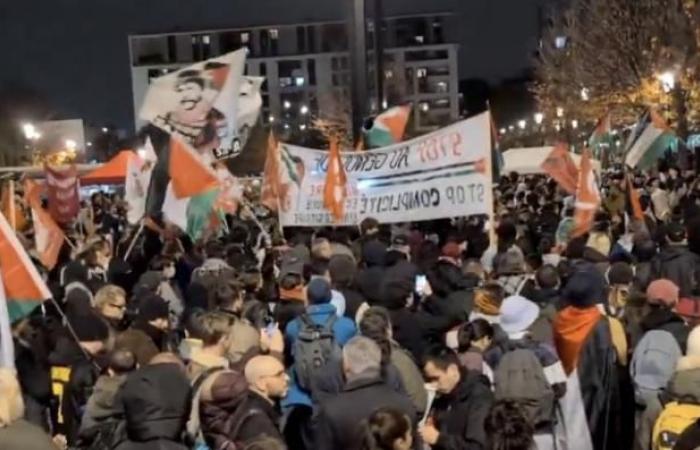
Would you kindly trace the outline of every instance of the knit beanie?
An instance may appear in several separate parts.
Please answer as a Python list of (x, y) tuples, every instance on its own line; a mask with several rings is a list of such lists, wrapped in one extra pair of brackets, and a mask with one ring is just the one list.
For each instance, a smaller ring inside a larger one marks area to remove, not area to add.
[(164, 299), (156, 295), (147, 295), (141, 301), (139, 307), (139, 317), (147, 322), (163, 318), (166, 319), (169, 317), (169, 305)]
[(352, 283), (355, 278), (357, 270), (357, 266), (352, 258), (343, 254), (339, 254), (331, 257), (328, 267), (331, 279), (335, 285), (346, 286)]
[(658, 279), (651, 282), (648, 287), (646, 292), (647, 302), (652, 305), (656, 305), (670, 307), (676, 305), (679, 299), (679, 288), (671, 281), (667, 279)]
[(625, 262), (615, 262), (610, 268), (608, 274), (608, 280), (611, 285), (620, 284), (625, 285), (631, 283), (634, 277), (634, 273), (631, 266)]
[(108, 328), (105, 322), (94, 314), (92, 313), (85, 313), (71, 316), (67, 319), (75, 332), (76, 336), (80, 342), (89, 342), (102, 341), (108, 338), (109, 332)]
[(562, 298), (571, 305), (578, 308), (584, 309), (605, 301), (605, 281), (602, 275), (594, 268), (579, 270), (572, 274), (562, 292)]

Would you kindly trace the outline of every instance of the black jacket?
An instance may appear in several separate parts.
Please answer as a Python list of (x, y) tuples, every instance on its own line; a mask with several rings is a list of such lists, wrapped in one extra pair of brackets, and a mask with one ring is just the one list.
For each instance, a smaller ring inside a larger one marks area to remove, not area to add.
[(405, 414), (412, 419), (416, 418), (415, 410), (409, 398), (395, 392), (383, 382), (377, 374), (369, 375), (348, 382), (341, 393), (333, 397), (329, 397), (320, 404), (317, 418), (314, 450), (359, 450), (362, 442), (363, 434), (361, 430), (361, 422), (367, 419), (377, 409), (381, 407), (392, 407)]
[(49, 356), (49, 362), (53, 370), (70, 370), (68, 380), (63, 387), (63, 391), (60, 400), (60, 414), (56, 415), (62, 417), (62, 425), (60, 420), (56, 419), (59, 424), (58, 429), (66, 436), (69, 446), (76, 444), (83, 411), (91, 394), (99, 374), (100, 370), (94, 361), (88, 359), (79, 346), (72, 338), (62, 337), (58, 341), (54, 350)]
[(678, 343), (684, 355), (686, 352), (688, 336), (690, 331), (682, 318), (670, 309), (662, 307), (655, 307), (642, 319), (641, 328), (644, 333), (653, 330), (661, 330), (666, 331), (672, 334)]
[(184, 372), (178, 365), (165, 363), (145, 366), (130, 374), (117, 396), (124, 412), (126, 433), (125, 440), (115, 447), (115, 450), (186, 450), (183, 440), (184, 427), (189, 417), (191, 402), (190, 384)]
[(342, 294), (345, 299), (346, 308), (344, 316), (354, 321), (357, 312), (360, 307), (366, 300), (362, 294), (359, 291), (352, 287), (344, 287), (335, 289)]
[(237, 425), (236, 442), (247, 444), (264, 436), (283, 442), (284, 440), (279, 430), (280, 414), (272, 403), (253, 391), (249, 392), (240, 417), (240, 421)]
[(393, 338), (402, 347), (410, 352), (416, 361), (421, 361), (425, 350), (431, 346), (442, 342), (443, 335), (456, 323), (452, 317), (435, 314), (421, 310), (417, 312), (404, 307), (397, 309), (390, 309), (389, 311), (392, 327)]
[(651, 279), (667, 278), (672, 281), (679, 287), (681, 296), (691, 296), (697, 284), (695, 273), (700, 267), (700, 257), (683, 246), (679, 245), (668, 245), (652, 260), (651, 267)]
[(25, 404), (25, 419), (34, 424), (43, 428), (47, 427), (46, 413), (52, 400), (50, 370), (44, 357), (43, 361), (37, 351), (33, 348), (29, 342), (19, 339), (14, 339), (15, 357), (15, 365)]
[(438, 441), (431, 449), (436, 450), (486, 450), (486, 435), (484, 429), (484, 421), (490, 410), (493, 402), (493, 395), (490, 389), (488, 380), (480, 374), (476, 372), (461, 370), (461, 381), (450, 394), (438, 397), (433, 404), (433, 419), (440, 433)]

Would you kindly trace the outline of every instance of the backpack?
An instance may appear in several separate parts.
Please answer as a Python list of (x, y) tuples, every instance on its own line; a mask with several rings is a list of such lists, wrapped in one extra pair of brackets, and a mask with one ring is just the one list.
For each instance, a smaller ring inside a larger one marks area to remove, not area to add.
[(311, 387), (313, 375), (315, 371), (324, 366), (329, 361), (334, 359), (339, 360), (341, 356), (341, 350), (334, 337), (333, 327), (337, 319), (336, 315), (333, 313), (323, 325), (317, 325), (312, 320), (305, 312), (299, 318), (301, 323), (301, 327), (297, 338), (293, 348), (295, 371), (298, 385), (304, 390), (309, 391)]
[(552, 425), (554, 421), (555, 411), (555, 394), (550, 384), (547, 380), (542, 365), (533, 350), (525, 348), (517, 348), (508, 351), (504, 354), (494, 374), (495, 400), (507, 399), (519, 402), (524, 409), (535, 428)]
[(212, 367), (199, 374), (192, 384), (192, 406), (190, 410), (190, 414), (185, 428), (188, 442), (190, 443), (193, 450), (210, 450), (206, 443), (201, 429), (200, 410), (200, 402), (202, 385), (210, 375), (212, 375), (216, 372), (223, 370), (221, 367)]
[(682, 355), (680, 347), (671, 333), (663, 330), (652, 330), (647, 332), (635, 348), (630, 366), (630, 371), (635, 393), (635, 398), (639, 405), (646, 405), (646, 399), (656, 397), (662, 389), (666, 387), (675, 370), (676, 364)]
[(700, 405), (697, 404), (674, 401), (665, 406), (654, 425), (652, 435), (652, 450), (672, 450), (683, 432), (700, 418)]
[(97, 425), (94, 431), (94, 436), (88, 444), (83, 445), (79, 442), (76, 448), (83, 450), (111, 450), (117, 446), (118, 442), (117, 436), (120, 425), (120, 421), (116, 420), (108, 420), (103, 423)]

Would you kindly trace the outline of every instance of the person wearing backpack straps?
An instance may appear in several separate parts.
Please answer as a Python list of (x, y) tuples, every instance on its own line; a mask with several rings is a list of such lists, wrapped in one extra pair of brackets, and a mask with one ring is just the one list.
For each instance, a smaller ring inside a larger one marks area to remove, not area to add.
[(690, 331), (683, 318), (675, 312), (675, 308), (679, 300), (680, 291), (678, 286), (673, 281), (666, 279), (659, 279), (651, 282), (648, 287), (646, 292), (648, 311), (642, 320), (641, 327), (645, 333), (651, 330), (661, 330), (669, 332), (676, 340), (682, 353), (686, 351), (687, 338)]
[[(595, 267), (581, 265), (570, 277), (562, 292), (562, 304), (566, 306), (558, 313), (553, 323), (556, 349), (567, 377), (567, 387), (575, 386), (575, 393), (567, 388), (565, 411), (572, 413), (565, 416), (568, 436), (570, 441), (577, 442), (584, 439), (592, 440), (592, 448), (603, 450), (620, 448), (617, 443), (620, 436), (619, 412), (620, 406), (619, 389), (616, 360), (616, 351), (613, 344), (609, 322), (601, 311), (602, 305), (606, 298), (605, 280), (603, 276)], [(585, 421), (578, 420), (582, 408), (585, 413)]]
[[(674, 367), (675, 371), (663, 392), (652, 401), (648, 402), (640, 420), (635, 439), (635, 450), (648, 450), (655, 448), (652, 444), (659, 439), (654, 431), (662, 412), (669, 417), (686, 418), (682, 420), (663, 420), (658, 429), (658, 435), (664, 433), (668, 436), (672, 435), (678, 437), (679, 430), (689, 425), (700, 417), (695, 417), (693, 405), (700, 402), (700, 328), (695, 328), (688, 337), (688, 348), (685, 356), (681, 357)], [(684, 415), (683, 410), (690, 413)], [(679, 412), (679, 406), (684, 409)]]
[(557, 413), (557, 401), (566, 394), (566, 376), (554, 349), (543, 343), (534, 340), (531, 336), (531, 330), (540, 315), (540, 308), (533, 302), (520, 296), (511, 296), (504, 300), (500, 309), (500, 326), (509, 338), (500, 345), (502, 353), (494, 370), (494, 390), (496, 400), (512, 400), (520, 402), (534, 427), (534, 437), (538, 449), (562, 448), (566, 438), (556, 431), (563, 429), (559, 426), (562, 420)]
[(311, 406), (311, 400), (309, 396), (314, 372), (332, 359), (338, 360), (340, 356), (340, 350), (356, 333), (356, 328), (354, 322), (344, 317), (337, 317), (335, 307), (330, 303), (332, 296), (330, 285), (325, 279), (317, 278), (311, 281), (307, 288), (308, 305), (304, 314), (290, 322), (286, 328), (285, 335), (287, 340), (286, 344), (291, 350), (293, 360), (292, 383), (290, 390), (290, 398), (286, 399), (287, 404), (305, 404)]

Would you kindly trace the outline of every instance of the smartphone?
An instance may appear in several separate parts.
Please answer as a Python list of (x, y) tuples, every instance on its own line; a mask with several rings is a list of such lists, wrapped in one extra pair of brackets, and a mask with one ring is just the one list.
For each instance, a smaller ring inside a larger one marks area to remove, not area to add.
[(422, 294), (424, 291), (427, 284), (427, 277), (424, 275), (417, 275), (415, 278), (415, 292), (418, 294)]

